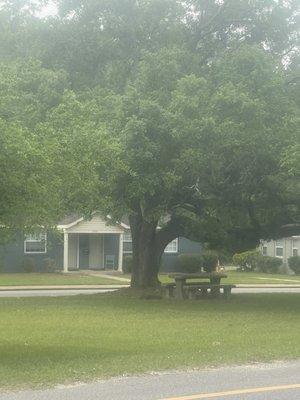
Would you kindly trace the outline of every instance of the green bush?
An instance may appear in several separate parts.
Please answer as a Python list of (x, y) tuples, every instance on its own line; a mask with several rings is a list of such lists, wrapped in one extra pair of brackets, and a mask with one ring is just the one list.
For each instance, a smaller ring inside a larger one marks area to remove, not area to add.
[(45, 268), (45, 272), (50, 273), (54, 273), (58, 268), (58, 267), (54, 259), (50, 258), (46, 258), (43, 260)]
[(278, 273), (279, 271), (279, 269), (282, 263), (282, 261), (280, 258), (267, 256), (262, 256), (259, 261), (258, 270), (265, 273)]
[(264, 258), (261, 253), (257, 250), (249, 250), (251, 251), (247, 251), (239, 253), (234, 254), (233, 259), (232, 257), (233, 264), (237, 266), (240, 270), (245, 271), (253, 271), (258, 268), (261, 263), (262, 258)]
[(0, 255), (0, 273), (4, 271), (4, 257)]
[(124, 257), (123, 262), (123, 273), (132, 273), (132, 263), (133, 265), (132, 256), (130, 255), (128, 255)]
[(232, 260), (233, 254), (227, 251), (223, 250), (218, 250), (217, 255), (218, 253), (218, 259), (221, 265), (230, 265), (232, 264)]
[(208, 250), (202, 253), (203, 263), (203, 267), (204, 271), (209, 273), (210, 272), (215, 271), (217, 267), (218, 261), (219, 258), (217, 253), (216, 252), (211, 250), (211, 251)]
[(289, 267), (293, 270), (296, 275), (300, 275), (300, 256), (293, 256), (288, 259), (288, 263)]
[(30, 273), (34, 271), (35, 267), (35, 261), (34, 259), (30, 257), (26, 257), (23, 261), (22, 264), (22, 268), (24, 271), (25, 272)]
[(203, 267), (203, 259), (202, 255), (198, 254), (182, 254), (178, 256), (178, 264), (181, 272), (192, 273), (196, 273), (201, 272), (201, 268)]

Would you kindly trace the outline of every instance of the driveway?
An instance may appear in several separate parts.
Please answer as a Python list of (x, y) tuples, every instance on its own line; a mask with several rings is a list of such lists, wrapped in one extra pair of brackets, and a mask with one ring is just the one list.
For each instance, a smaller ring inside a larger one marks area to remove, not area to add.
[(257, 364), (242, 366), (226, 367), (185, 372), (172, 372), (152, 374), (134, 377), (117, 378), (88, 384), (81, 384), (57, 387), (49, 390), (29, 391), (14, 393), (0, 394), (1, 400), (163, 400), (193, 400), (208, 399), (231, 400), (300, 400), (300, 361), (280, 362), (268, 364)]

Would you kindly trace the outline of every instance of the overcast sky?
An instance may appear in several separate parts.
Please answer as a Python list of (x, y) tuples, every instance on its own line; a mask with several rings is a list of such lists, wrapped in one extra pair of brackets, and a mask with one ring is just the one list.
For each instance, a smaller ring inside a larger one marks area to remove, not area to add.
[(40, 12), (39, 11), (38, 16), (43, 17), (52, 16), (56, 14), (57, 14), (57, 9), (56, 5), (52, 2), (50, 1), (48, 5)]

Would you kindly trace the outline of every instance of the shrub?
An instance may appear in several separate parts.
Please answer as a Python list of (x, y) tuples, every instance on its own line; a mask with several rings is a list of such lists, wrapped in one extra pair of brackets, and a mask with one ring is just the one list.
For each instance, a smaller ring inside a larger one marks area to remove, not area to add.
[(4, 259), (0, 254), (0, 273), (4, 271)]
[(267, 256), (262, 256), (259, 261), (259, 263), (258, 270), (265, 273), (278, 273), (280, 267), (282, 263), (282, 261), (280, 258)]
[(29, 273), (34, 271), (35, 265), (35, 261), (34, 259), (30, 257), (26, 257), (23, 261), (22, 264), (22, 268), (24, 271), (25, 272)]
[(293, 256), (288, 259), (288, 264), (291, 270), (292, 269), (296, 275), (300, 275), (300, 256)]
[(214, 251), (209, 251), (209, 250), (202, 253), (204, 271), (209, 273), (216, 270), (218, 262), (218, 254)]
[(201, 272), (201, 268), (203, 267), (203, 259), (202, 255), (198, 254), (182, 254), (178, 256), (178, 264), (181, 272), (192, 273), (194, 273)]
[(231, 265), (232, 263), (232, 257), (233, 257), (232, 253), (229, 252), (224, 250), (218, 250), (218, 259), (221, 265)]
[(123, 262), (123, 273), (132, 273), (132, 266), (133, 262), (132, 261), (132, 256), (130, 255), (128, 255), (124, 257)]
[(45, 272), (52, 273), (54, 273), (58, 268), (56, 263), (54, 259), (50, 258), (46, 258), (43, 260), (45, 268)]
[(261, 262), (262, 258), (264, 258), (261, 253), (257, 250), (249, 250), (251, 251), (247, 251), (240, 253), (235, 253), (232, 259), (233, 260), (233, 264), (237, 266), (243, 271), (253, 271), (258, 268)]

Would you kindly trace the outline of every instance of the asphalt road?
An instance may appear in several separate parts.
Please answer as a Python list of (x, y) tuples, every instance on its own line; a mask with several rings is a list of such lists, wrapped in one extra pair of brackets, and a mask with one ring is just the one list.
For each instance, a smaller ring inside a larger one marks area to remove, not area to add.
[(152, 374), (135, 377), (116, 378), (89, 384), (79, 384), (72, 386), (59, 386), (53, 389), (41, 391), (27, 391), (15, 393), (0, 393), (0, 400), (163, 400), (193, 400), (208, 399), (231, 400), (300, 400), (300, 359), (299, 361), (274, 363), (270, 364), (257, 364), (245, 366), (226, 367), (185, 372), (172, 372), (157, 374)]
[[(115, 290), (117, 289), (63, 289), (39, 290), (0, 290), (0, 297), (44, 297), (51, 296), (49, 297), (68, 296), (72, 296), (82, 294), (88, 295), (89, 294), (103, 293)], [(300, 293), (300, 287), (295, 288), (291, 287), (291, 288), (286, 287), (270, 288), (265, 287), (257, 288), (251, 288), (237, 288), (233, 289), (232, 294), (241, 293)]]

